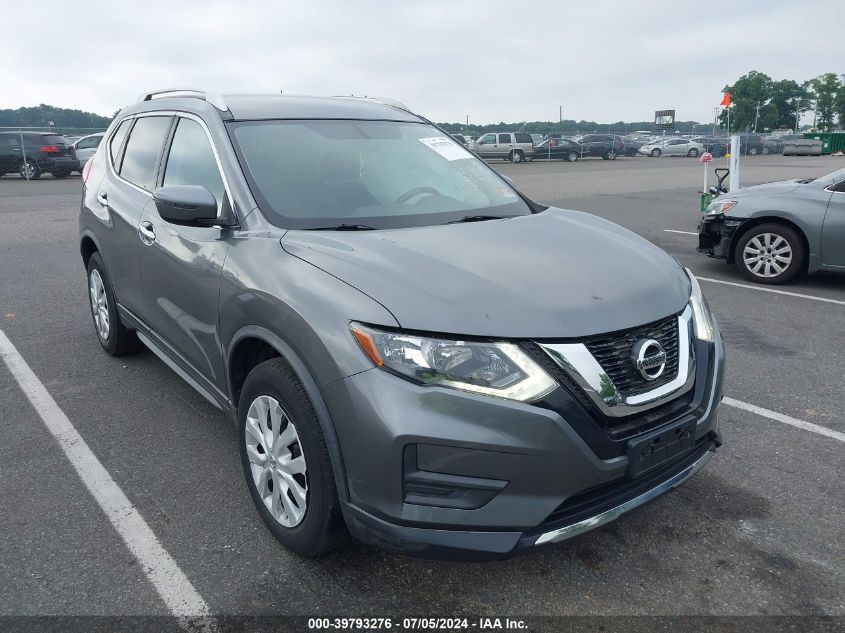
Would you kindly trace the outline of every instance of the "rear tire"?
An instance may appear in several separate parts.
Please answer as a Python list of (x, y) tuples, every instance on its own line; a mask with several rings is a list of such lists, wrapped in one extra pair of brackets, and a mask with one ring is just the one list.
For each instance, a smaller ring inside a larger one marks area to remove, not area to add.
[(758, 153), (758, 149), (755, 147), (751, 147), (753, 148), (748, 148), (747, 153), (747, 155), (755, 155)]
[[(329, 453), (320, 424), (310, 399), (296, 374), (282, 358), (273, 358), (258, 365), (248, 374), (241, 393), (238, 414), (238, 434), (242, 466), (251, 497), (265, 525), (281, 544), (302, 556), (317, 557), (338, 548), (349, 539), (342, 515)], [(275, 447), (267, 436), (286, 442)], [(290, 468), (298, 460), (298, 467)]]
[(519, 150), (515, 150), (510, 153), (509, 158), (510, 162), (515, 163), (520, 163), (524, 161), (524, 156), (523, 152)]
[(572, 151), (566, 155), (566, 160), (570, 162), (574, 162), (578, 159), (578, 155), (576, 152)]
[(767, 223), (753, 227), (741, 236), (736, 245), (734, 254), (736, 265), (746, 278), (757, 283), (776, 285), (790, 281), (804, 269), (806, 258), (806, 250), (802, 237), (793, 229), (787, 225), (776, 223)]
[(763, 155), (767, 155), (771, 153), (769, 149), (770, 148), (764, 147), (761, 152)]
[(608, 160), (615, 160), (617, 156), (617, 152), (613, 149), (609, 149), (602, 157), (603, 159)]
[(124, 326), (117, 311), (117, 304), (110, 278), (106, 270), (99, 253), (95, 252), (90, 258), (88, 264), (88, 286), (89, 304), (98, 340), (105, 351), (114, 356), (120, 356), (130, 354), (140, 350), (141, 344), (135, 331)]

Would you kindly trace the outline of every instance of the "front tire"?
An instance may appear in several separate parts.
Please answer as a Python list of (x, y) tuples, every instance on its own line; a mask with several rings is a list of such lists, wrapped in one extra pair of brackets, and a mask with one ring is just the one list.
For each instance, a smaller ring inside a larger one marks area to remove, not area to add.
[(656, 158), (661, 156), (662, 153), (660, 149), (659, 149), (656, 148), (651, 151), (651, 156)]
[(330, 457), (319, 421), (309, 398), (298, 377), (282, 358), (274, 358), (257, 365), (246, 378), (240, 398), (238, 434), (242, 465), (251, 497), (265, 525), (282, 545), (303, 556), (316, 557), (336, 549), (346, 541), (348, 536), (342, 516)]
[(784, 283), (794, 278), (803, 268), (806, 256), (806, 250), (801, 236), (792, 228), (782, 224), (769, 223), (755, 226), (742, 235), (737, 243), (735, 251), (735, 262), (744, 276), (754, 282), (773, 285)]
[(42, 172), (35, 162), (28, 159), (22, 163), (19, 169), (19, 173), (22, 178), (30, 180), (36, 180), (40, 178)]
[(137, 352), (141, 345), (134, 330), (127, 329), (121, 321), (117, 309), (117, 304), (110, 278), (99, 254), (95, 252), (89, 259), (87, 271), (88, 275), (88, 285), (89, 303), (96, 333), (98, 340), (105, 351), (114, 356), (120, 356)]
[(690, 157), (696, 157), (700, 154), (696, 148), (692, 148), (688, 151), (687, 156)]
[(764, 147), (761, 152), (763, 155), (767, 155), (771, 153), (769, 149), (770, 148)]
[(748, 148), (747, 153), (747, 155), (755, 155), (758, 153), (758, 149), (755, 147), (751, 147), (753, 148)]

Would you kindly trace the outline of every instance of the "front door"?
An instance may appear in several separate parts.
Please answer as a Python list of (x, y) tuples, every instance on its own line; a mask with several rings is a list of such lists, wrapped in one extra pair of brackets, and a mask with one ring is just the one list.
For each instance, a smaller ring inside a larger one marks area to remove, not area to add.
[(842, 267), (845, 271), (845, 179), (832, 188), (832, 193), (823, 222), (821, 241), (821, 258), (824, 265)]
[[(144, 297), (144, 311), (141, 316), (145, 322), (193, 376), (222, 395), (226, 384), (222, 347), (218, 330), (218, 303), (221, 272), (229, 244), (227, 240), (231, 230), (213, 226), (188, 226), (172, 224), (161, 219), (154, 203), (147, 206), (141, 219), (138, 236), (142, 244), (139, 257)], [(162, 160), (158, 181), (160, 186), (179, 185), (196, 185), (205, 187), (216, 197), (219, 210), (230, 203), (209, 137), (203, 125), (192, 118), (178, 116), (172, 138)]]

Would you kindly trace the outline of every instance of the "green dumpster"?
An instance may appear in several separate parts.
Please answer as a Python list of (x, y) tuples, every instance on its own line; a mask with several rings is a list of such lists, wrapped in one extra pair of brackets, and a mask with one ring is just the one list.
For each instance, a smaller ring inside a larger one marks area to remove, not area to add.
[(845, 152), (845, 131), (836, 131), (838, 132), (820, 133), (804, 133), (804, 139), (809, 140), (818, 140), (822, 141), (822, 155), (829, 154), (839, 151)]

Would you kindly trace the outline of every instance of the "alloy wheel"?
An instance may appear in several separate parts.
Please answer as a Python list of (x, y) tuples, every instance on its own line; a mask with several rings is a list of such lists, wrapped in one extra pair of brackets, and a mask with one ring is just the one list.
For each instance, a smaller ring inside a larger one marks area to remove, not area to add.
[(96, 268), (91, 271), (89, 279), (89, 292), (93, 316), (98, 336), (104, 341), (108, 340), (110, 330), (110, 326), (108, 304), (108, 300), (103, 281), (99, 272)]
[(21, 165), (20, 170), (20, 176), (26, 179), (30, 179), (34, 178), (35, 174), (35, 166), (31, 162), (27, 161)]
[(297, 431), (290, 417), (277, 400), (267, 395), (260, 395), (250, 404), (244, 429), (246, 446), (253, 482), (267, 510), (280, 525), (289, 528), (299, 525), (305, 517), (308, 501), (308, 485), (306, 461)]
[(765, 278), (772, 278), (782, 274), (791, 266), (793, 259), (792, 249), (789, 243), (783, 236), (772, 233), (763, 233), (750, 238), (743, 251), (743, 259), (746, 266), (754, 275)]

